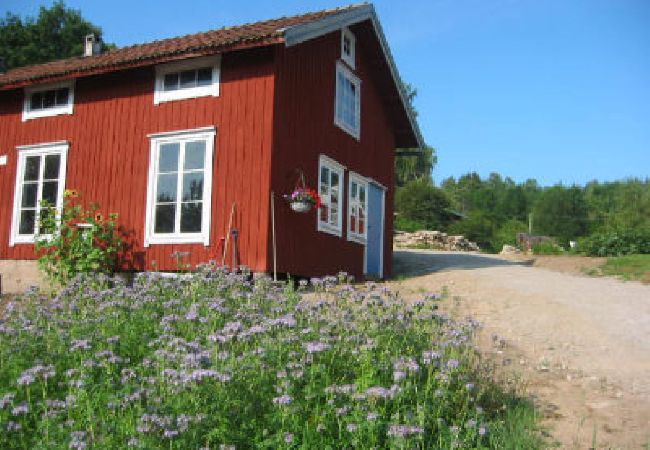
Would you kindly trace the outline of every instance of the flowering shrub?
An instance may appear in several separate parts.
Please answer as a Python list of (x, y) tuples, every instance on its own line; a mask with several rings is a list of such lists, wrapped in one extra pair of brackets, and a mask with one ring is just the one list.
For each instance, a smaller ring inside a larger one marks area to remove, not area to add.
[(303, 296), (289, 285), (279, 288), (266, 277), (238, 275), (205, 266), (195, 273), (172, 279), (146, 274), (129, 287), (104, 275), (78, 276), (50, 300), (30, 293), (19, 302), (7, 304), (0, 325), (0, 449), (60, 448), (143, 448), (198, 449), (249, 448), (399, 448), (508, 447), (509, 433), (516, 434), (520, 448), (534, 448), (537, 441), (508, 421), (510, 402), (492, 396), (473, 370), (474, 351), (468, 341), (476, 323), (456, 323), (437, 313), (434, 295), (407, 305), (393, 292), (375, 283), (356, 288), (348, 285), (335, 286), (336, 279), (312, 280), (316, 293)]
[(123, 242), (118, 231), (117, 214), (111, 213), (106, 219), (99, 211), (99, 205), (93, 204), (87, 209), (78, 203), (79, 194), (72, 190), (65, 190), (62, 211), (59, 218), (54, 214), (44, 214), (40, 228), (40, 234), (36, 236), (36, 250), (40, 252), (39, 265), (48, 276), (59, 284), (63, 284), (79, 273), (96, 272), (110, 273), (114, 271), (118, 252), (122, 248)]
[(287, 201), (292, 202), (303, 202), (308, 203), (315, 206), (316, 208), (320, 208), (321, 204), (321, 200), (319, 194), (315, 190), (307, 188), (296, 188), (292, 193), (284, 196)]

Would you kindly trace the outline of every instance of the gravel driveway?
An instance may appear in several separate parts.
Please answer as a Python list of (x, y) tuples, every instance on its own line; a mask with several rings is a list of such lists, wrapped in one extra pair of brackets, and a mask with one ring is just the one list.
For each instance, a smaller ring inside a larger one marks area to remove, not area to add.
[(590, 448), (595, 441), (597, 448), (639, 448), (650, 443), (650, 285), (561, 273), (514, 262), (495, 256), (460, 253), (404, 250), (395, 252), (395, 270), (399, 286), (406, 292), (414, 293), (423, 289), (437, 291), (446, 286), (451, 296), (443, 307), (455, 313), (473, 316), (484, 324), (478, 344), (503, 367), (502, 373), (518, 373), (544, 414), (551, 435), (565, 448)]

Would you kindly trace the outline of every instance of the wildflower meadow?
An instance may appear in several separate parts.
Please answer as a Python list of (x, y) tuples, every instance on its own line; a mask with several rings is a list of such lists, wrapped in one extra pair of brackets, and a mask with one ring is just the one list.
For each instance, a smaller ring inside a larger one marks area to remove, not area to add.
[(410, 303), (380, 284), (349, 285), (343, 278), (327, 277), (298, 285), (273, 283), (269, 278), (204, 266), (194, 273), (171, 278), (148, 274), (138, 277), (132, 287), (106, 275), (80, 275), (52, 297), (31, 293), (5, 305), (0, 314), (0, 448), (5, 449), (185, 449), (296, 448), (322, 449), (349, 448), (537, 448), (539, 444), (534, 429), (534, 412), (530, 406), (494, 385), (480, 370), (480, 359), (470, 340), (477, 323), (458, 323), (437, 312), (438, 296), (429, 293)]

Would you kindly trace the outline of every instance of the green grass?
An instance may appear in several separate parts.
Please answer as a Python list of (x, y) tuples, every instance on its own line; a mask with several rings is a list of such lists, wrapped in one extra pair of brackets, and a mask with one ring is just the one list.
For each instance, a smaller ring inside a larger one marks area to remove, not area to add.
[(617, 276), (627, 280), (633, 280), (640, 281), (644, 283), (650, 283), (650, 255), (645, 254), (643, 255), (632, 255), (617, 257), (610, 257), (607, 261), (601, 268), (602, 274), (610, 276)]

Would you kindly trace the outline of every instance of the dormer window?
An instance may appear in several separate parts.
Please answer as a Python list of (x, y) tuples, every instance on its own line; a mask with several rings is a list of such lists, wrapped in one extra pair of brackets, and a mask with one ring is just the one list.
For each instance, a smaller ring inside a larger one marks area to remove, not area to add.
[(355, 69), (355, 52), (356, 40), (354, 35), (348, 28), (343, 28), (341, 35), (341, 59), (345, 62), (353, 69)]
[(23, 114), (23, 121), (43, 117), (65, 114), (72, 114), (73, 109), (74, 86), (73, 82), (66, 82), (25, 89), (25, 96)]
[(219, 88), (220, 56), (201, 58), (162, 65), (156, 68), (156, 76), (154, 100), (154, 104), (170, 101), (207, 96), (219, 96)]

